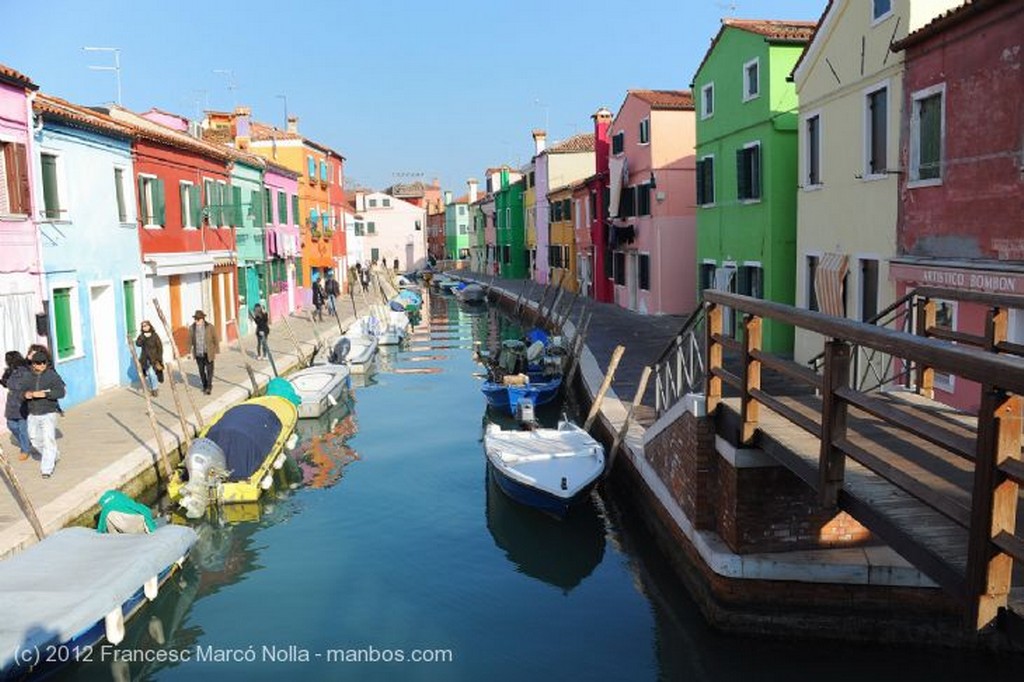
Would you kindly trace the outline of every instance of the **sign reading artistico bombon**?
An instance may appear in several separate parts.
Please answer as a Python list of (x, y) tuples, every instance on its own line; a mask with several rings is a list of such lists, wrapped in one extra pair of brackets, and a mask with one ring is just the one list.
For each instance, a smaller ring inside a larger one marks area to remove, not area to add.
[(913, 266), (893, 263), (890, 267), (891, 276), (897, 281), (912, 282), (923, 285), (1001, 293), (1018, 294), (1024, 293), (1024, 275), (1009, 273), (979, 270), (968, 270), (953, 268), (944, 268)]

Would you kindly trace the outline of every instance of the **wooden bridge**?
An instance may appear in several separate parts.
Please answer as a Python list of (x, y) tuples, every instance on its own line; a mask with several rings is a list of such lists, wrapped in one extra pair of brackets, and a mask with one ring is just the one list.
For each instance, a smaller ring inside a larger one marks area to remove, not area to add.
[[(703, 393), (720, 435), (737, 444), (762, 449), (816, 490), (822, 507), (844, 509), (960, 602), (968, 626), (980, 632), (998, 623), (1020, 628), (1013, 606), (1014, 561), (1024, 567), (1024, 540), (1018, 530), (1018, 488), (1024, 481), (1024, 464), (1021, 460), (1022, 400), (1024, 393), (1024, 347), (1006, 341), (1008, 310), (1024, 308), (1024, 298), (927, 288), (917, 290), (883, 312), (898, 321), (898, 329), (864, 323), (725, 292), (705, 290), (703, 308), (693, 315), (656, 365), (655, 412), (660, 415), (689, 392)], [(762, 351), (761, 330), (766, 318), (823, 336), (823, 356), (815, 369)], [(970, 335), (936, 326), (935, 303), (938, 298), (970, 301), (988, 307), (985, 335)], [(977, 415), (965, 415), (930, 399), (936, 371), (980, 383), (980, 408)], [(870, 390), (861, 381), (866, 366), (885, 367)], [(724, 332), (724, 316), (742, 315), (735, 337)]]

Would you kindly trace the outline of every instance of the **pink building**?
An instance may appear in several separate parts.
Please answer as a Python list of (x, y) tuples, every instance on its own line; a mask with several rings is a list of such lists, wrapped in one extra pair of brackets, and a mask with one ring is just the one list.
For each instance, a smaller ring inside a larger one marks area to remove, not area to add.
[(695, 118), (693, 99), (689, 91), (664, 90), (630, 90), (609, 129), (611, 152), (609, 163), (609, 247), (612, 256), (611, 275), (614, 281), (614, 300), (618, 305), (646, 314), (689, 314), (696, 305)]
[[(30, 344), (41, 340), (37, 328), (48, 329), (44, 319), (37, 320), (37, 315), (44, 313), (42, 272), (39, 240), (33, 219), (36, 205), (33, 194), (32, 145), (30, 130), (32, 118), (32, 100), (38, 87), (28, 77), (0, 63), (0, 351), (17, 350), (24, 353)], [(4, 397), (0, 388), (0, 400)]]
[(286, 274), (286, 279), (280, 280), (287, 285), (278, 290), (265, 292), (269, 314), (272, 321), (276, 321), (291, 312), (301, 307), (304, 296), (305, 288), (298, 286), (296, 280), (296, 259), (301, 258), (301, 243), (297, 212), (298, 174), (282, 166), (267, 161), (264, 177), (264, 185), (274, 196), (291, 198), (292, 205), (285, 212), (290, 219), (282, 223), (279, 218), (280, 212), (267, 218), (264, 239), (266, 261), (270, 268), (280, 267)]

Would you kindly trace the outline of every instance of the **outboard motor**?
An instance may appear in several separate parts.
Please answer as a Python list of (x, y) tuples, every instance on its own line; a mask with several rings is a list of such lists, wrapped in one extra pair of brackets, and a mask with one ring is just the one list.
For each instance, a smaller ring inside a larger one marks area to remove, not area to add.
[(328, 358), (331, 364), (345, 364), (351, 349), (351, 341), (348, 337), (342, 336), (335, 344)]
[(516, 419), (524, 429), (533, 429), (537, 424), (535, 413), (535, 405), (533, 399), (525, 396), (518, 398), (516, 406)]
[(211, 500), (211, 493), (228, 474), (225, 454), (217, 443), (207, 438), (200, 437), (193, 440), (185, 457), (185, 466), (188, 473), (188, 482), (184, 487), (179, 505), (185, 509), (188, 518), (198, 518), (204, 515)]

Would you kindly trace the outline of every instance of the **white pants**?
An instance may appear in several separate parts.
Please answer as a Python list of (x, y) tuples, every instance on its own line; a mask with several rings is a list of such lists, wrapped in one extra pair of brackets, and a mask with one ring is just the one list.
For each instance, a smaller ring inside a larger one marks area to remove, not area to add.
[(59, 414), (55, 412), (42, 415), (28, 415), (28, 427), (30, 440), (34, 448), (41, 453), (41, 473), (47, 475), (52, 473), (59, 457), (56, 439), (56, 425)]

